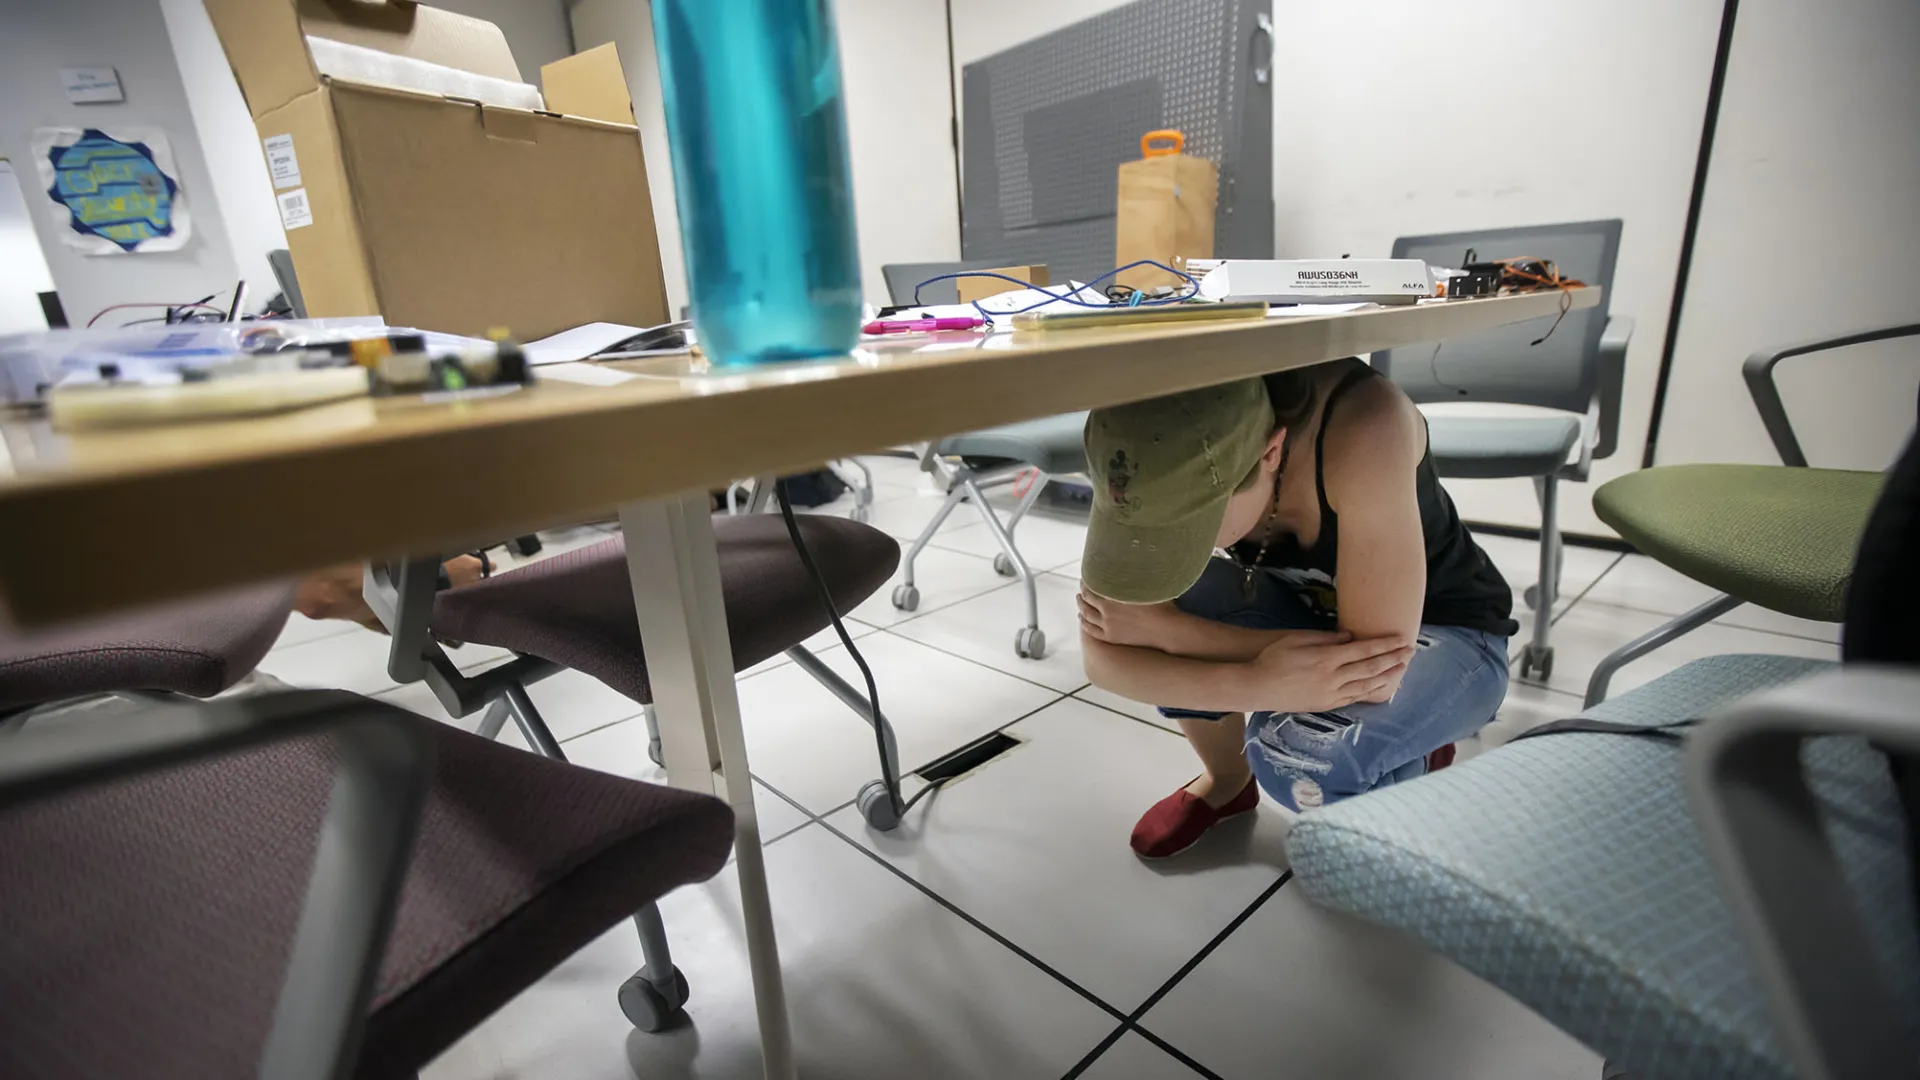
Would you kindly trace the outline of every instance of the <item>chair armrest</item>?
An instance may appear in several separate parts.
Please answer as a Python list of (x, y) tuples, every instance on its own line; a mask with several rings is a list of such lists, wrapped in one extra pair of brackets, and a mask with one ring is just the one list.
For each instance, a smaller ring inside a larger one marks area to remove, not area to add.
[(1808, 463), (1789, 422), (1784, 405), (1773, 377), (1773, 369), (1782, 359), (1893, 338), (1920, 334), (1920, 324), (1904, 324), (1805, 342), (1781, 348), (1756, 352), (1748, 357), (1743, 364), (1743, 376), (1760, 417), (1784, 464), (1795, 467), (1806, 467)]
[(429, 633), (441, 564), (439, 555), (404, 558), (391, 563), (370, 560), (364, 567), (362, 597), (391, 636), (387, 669), (389, 677), (402, 684), (418, 681), (425, 677), (432, 656), (440, 651)]
[(1818, 675), (1742, 700), (1700, 726), (1688, 742), (1685, 765), (1688, 798), (1721, 889), (1751, 955), (1786, 1050), (1804, 1077), (1841, 1080), (1909, 1074), (1916, 1057), (1898, 1009), (1875, 965), (1873, 947), (1846, 888), (1801, 765), (1802, 742), (1821, 735), (1858, 735), (1887, 752), (1920, 755), (1920, 671), (1861, 665)]
[(1591, 455), (1595, 458), (1606, 458), (1616, 452), (1627, 351), (1635, 325), (1631, 316), (1609, 316), (1598, 346), (1599, 381), (1598, 386), (1599, 415), (1597, 421), (1597, 442)]
[(278, 694), (155, 708), (128, 723), (72, 722), (20, 731), (7, 739), (0, 760), (0, 810), (54, 798), (74, 790), (293, 739), (325, 734), (333, 739), (339, 756), (334, 781), (273, 1022), (262, 1053), (259, 1075), (307, 1080), (341, 1080), (354, 1074), (365, 1018), (398, 903), (432, 769), (432, 745), (419, 720), (400, 710), (335, 690)]
[(387, 670), (390, 677), (402, 684), (425, 681), (443, 708), (454, 717), (465, 717), (495, 701), (510, 685), (527, 685), (559, 672), (560, 665), (538, 657), (524, 655), (471, 676), (464, 675), (430, 633), (441, 561), (438, 555), (407, 558), (394, 563), (368, 562), (363, 575), (363, 597), (390, 635)]

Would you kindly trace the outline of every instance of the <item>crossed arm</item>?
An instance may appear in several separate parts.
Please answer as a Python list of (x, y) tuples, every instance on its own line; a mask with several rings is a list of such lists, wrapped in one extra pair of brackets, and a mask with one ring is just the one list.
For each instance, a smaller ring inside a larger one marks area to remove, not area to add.
[(1305, 630), (1250, 630), (1202, 619), (1166, 605), (1123, 605), (1083, 593), (1080, 599), (1083, 649), (1087, 673), (1093, 684), (1131, 699), (1212, 712), (1251, 712), (1260, 710), (1321, 711), (1368, 698), (1397, 680), (1411, 651), (1399, 639), (1380, 637), (1355, 641), (1348, 633)]

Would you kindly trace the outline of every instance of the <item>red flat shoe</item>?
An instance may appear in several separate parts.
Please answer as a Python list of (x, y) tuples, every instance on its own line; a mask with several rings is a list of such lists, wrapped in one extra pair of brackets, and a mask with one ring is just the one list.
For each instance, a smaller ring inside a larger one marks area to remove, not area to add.
[(1216, 810), (1184, 787), (1152, 806), (1135, 826), (1130, 841), (1132, 849), (1143, 859), (1164, 859), (1180, 853), (1193, 845), (1212, 827), (1223, 821), (1255, 810), (1260, 802), (1257, 782), (1250, 778), (1245, 787), (1231, 800)]
[(1427, 772), (1431, 773), (1447, 767), (1453, 763), (1456, 757), (1457, 749), (1457, 744), (1449, 743), (1430, 753), (1427, 757)]

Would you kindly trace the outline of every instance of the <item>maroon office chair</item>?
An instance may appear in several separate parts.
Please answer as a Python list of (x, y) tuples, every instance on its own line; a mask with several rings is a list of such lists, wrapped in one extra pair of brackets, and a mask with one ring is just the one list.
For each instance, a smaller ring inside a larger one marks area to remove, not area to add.
[[(625, 917), (659, 928), (655, 899), (673, 888), (717, 873), (732, 842), (732, 814), (722, 801), (549, 761), (342, 691), (296, 691), (158, 707), (137, 717), (73, 713), (0, 736), (0, 843), (10, 870), (0, 877), (0, 1002), (0, 1076), (193, 1078), (312, 1075), (410, 1076), (505, 1002)], [(11, 708), (131, 688), (205, 694), (237, 681), (270, 644), (290, 609), (291, 589), (276, 587), (235, 593), (43, 636), (12, 634), (0, 645), (0, 699)], [(650, 964), (629, 982), (673, 984), (678, 974)]]
[(227, 689), (249, 674), (272, 646), (288, 619), (293, 597), (292, 584), (276, 583), (217, 593), (176, 604), (65, 626), (51, 632), (27, 633), (0, 624), (0, 717), (50, 702), (130, 691), (207, 698)]
[[(566, 667), (585, 672), (642, 706), (653, 741), (653, 759), (660, 761), (651, 685), (627, 572), (624, 538), (614, 538), (456, 588), (436, 592), (439, 559), (431, 555), (369, 568), (366, 599), (393, 637), (388, 674), (400, 682), (425, 681), (447, 712), (459, 718), (486, 710), (476, 732), (490, 740), (512, 719), (531, 749), (560, 762), (566, 755), (528, 695), (525, 687)], [(882, 831), (897, 826), (901, 812), (898, 756), (891, 727), (864, 697), (800, 644), (830, 624), (829, 616), (780, 516), (753, 514), (713, 518), (724, 603), (736, 669), (743, 669), (784, 651), (876, 730), (882, 778), (863, 785), (855, 800), (869, 822)], [(801, 515), (795, 521), (841, 615), (849, 611), (889, 580), (898, 563), (898, 545), (891, 537), (859, 522), (818, 515)], [(618, 998), (629, 1020), (642, 1031), (655, 1031), (676, 1020), (686, 1004), (689, 986), (674, 966), (657, 911), (647, 907), (635, 916), (647, 965), (622, 987)], [(506, 664), (470, 675), (457, 670), (439, 641), (487, 644), (518, 654)]]

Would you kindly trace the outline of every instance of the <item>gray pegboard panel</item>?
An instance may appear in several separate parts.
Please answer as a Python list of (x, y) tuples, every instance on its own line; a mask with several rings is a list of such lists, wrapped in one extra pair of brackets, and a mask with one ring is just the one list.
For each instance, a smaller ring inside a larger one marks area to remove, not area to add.
[(1139, 135), (1156, 128), (1176, 127), (1186, 134), (1186, 150), (1220, 165), (1222, 196), (1217, 222), (1217, 253), (1255, 256), (1272, 253), (1270, 87), (1251, 78), (1255, 10), (1265, 10), (1261, 0), (1141, 0), (969, 64), (963, 70), (963, 247), (967, 257), (1049, 262), (1057, 279), (1091, 277), (1112, 268), (1117, 165), (1138, 157)]
[(1031, 192), (1030, 224), (1040, 226), (1115, 215), (1119, 164), (1138, 157), (1139, 133), (1152, 129), (1163, 112), (1162, 84), (1158, 79), (1144, 79), (1027, 112), (1023, 126), (1024, 153)]

